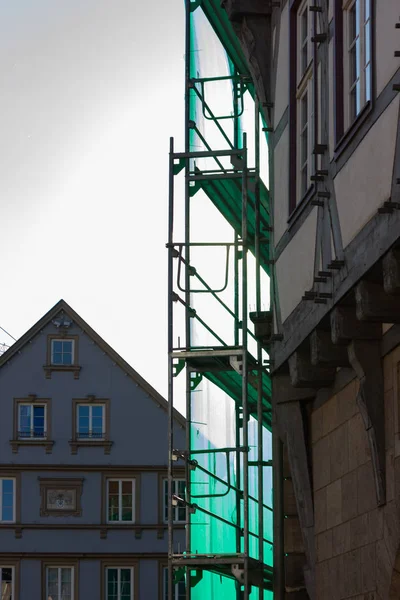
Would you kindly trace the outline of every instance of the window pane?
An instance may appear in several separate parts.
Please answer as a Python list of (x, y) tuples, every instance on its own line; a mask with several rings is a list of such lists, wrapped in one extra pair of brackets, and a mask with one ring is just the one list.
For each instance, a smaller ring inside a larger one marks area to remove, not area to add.
[(19, 423), (18, 430), (21, 437), (30, 437), (31, 423), (31, 406), (25, 405), (19, 405)]
[(122, 493), (125, 494), (132, 494), (132, 481), (123, 481), (122, 484)]
[(371, 65), (369, 64), (366, 68), (365, 76), (366, 78), (366, 102), (370, 101), (371, 99)]
[(122, 495), (122, 507), (126, 507), (124, 508), (130, 507), (131, 509), (132, 505), (132, 495), (130, 494), (126, 494)]
[(81, 417), (79, 418), (78, 431), (79, 435), (88, 435), (89, 433), (89, 419), (87, 418)]
[(59, 587), (58, 584), (58, 568), (47, 568), (47, 592), (50, 597), (55, 600), (58, 600)]
[(10, 567), (3, 567), (2, 570), (2, 579), (1, 577), (2, 582), (7, 582), (11, 583), (12, 581), (12, 568)]
[(57, 353), (61, 353), (62, 351), (62, 342), (57, 340), (54, 340), (53, 343), (53, 352)]
[(308, 34), (308, 8), (306, 7), (301, 17), (301, 38), (302, 42), (301, 65), (301, 75), (306, 71), (308, 64), (308, 42), (307, 38)]
[(62, 354), (57, 352), (58, 353), (54, 352), (53, 357), (53, 361), (52, 359), (53, 364), (62, 364)]
[(132, 521), (132, 508), (127, 508), (123, 507), (122, 510), (122, 521)]
[(63, 347), (63, 352), (66, 353), (72, 353), (72, 341), (68, 340), (64, 340), (62, 343)]
[(43, 436), (44, 432), (45, 412), (45, 406), (34, 406), (33, 409), (33, 427), (35, 436)]
[(63, 356), (63, 361), (62, 361), (64, 365), (72, 365), (72, 353), (64, 353)]
[(108, 484), (109, 493), (112, 494), (118, 494), (119, 490), (119, 482), (117, 481), (109, 481)]
[(61, 581), (64, 583), (71, 583), (72, 573), (70, 568), (62, 568), (61, 571)]
[(93, 433), (95, 437), (101, 437), (103, 432), (103, 419), (98, 417), (94, 417), (92, 420), (92, 433)]
[(109, 498), (109, 511), (108, 520), (111, 521), (115, 521), (119, 520), (119, 496), (117, 495), (110, 495)]
[(89, 406), (85, 405), (78, 405), (78, 432), (80, 436), (87, 436), (89, 432)]
[(78, 413), (79, 417), (84, 417), (89, 418), (89, 406), (85, 405), (79, 405), (78, 408)]
[(178, 495), (183, 498), (185, 498), (185, 492), (186, 484), (185, 480), (180, 480), (178, 483)]
[(71, 600), (72, 596), (72, 569), (68, 568), (61, 568), (61, 580), (60, 584), (61, 590), (61, 600)]
[(19, 407), (20, 417), (30, 417), (31, 413), (31, 406), (27, 405), (20, 405)]
[(107, 600), (118, 600), (118, 570), (111, 568), (107, 570)]
[(34, 418), (44, 418), (45, 411), (45, 407), (43, 406), (34, 406), (33, 408), (34, 414)]
[(365, 25), (365, 29), (364, 27), (365, 33), (365, 64), (369, 63), (371, 59), (371, 36), (370, 25), (370, 21), (368, 21)]
[(131, 592), (131, 570), (129, 569), (121, 569), (120, 572), (121, 589), (120, 587), (121, 595), (121, 599), (126, 597), (129, 600), (130, 600)]
[(93, 406), (92, 409), (92, 414), (93, 418), (97, 417), (101, 417), (102, 419), (103, 413), (103, 407), (101, 406)]
[(186, 598), (186, 589), (185, 580), (181, 580), (177, 585), (177, 592), (178, 592), (177, 596), (178, 596), (177, 600), (185, 600)]

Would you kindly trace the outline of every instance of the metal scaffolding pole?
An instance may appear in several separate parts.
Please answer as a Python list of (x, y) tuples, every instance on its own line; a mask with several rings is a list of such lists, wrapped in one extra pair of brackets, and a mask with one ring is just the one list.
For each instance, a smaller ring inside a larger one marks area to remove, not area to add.
[[(199, 597), (204, 571), (211, 573), (209, 581), (230, 579), (230, 592), (238, 600), (249, 600), (252, 586), (258, 588), (258, 600), (264, 600), (264, 590), (272, 590), (272, 566), (264, 564), (264, 544), (273, 544), (264, 533), (264, 509), (273, 510), (263, 502), (263, 468), (271, 465), (263, 460), (263, 431), (265, 426), (270, 427), (268, 382), (262, 362), (262, 344), (249, 328), (248, 292), (249, 288), (248, 265), (249, 250), (254, 254), (256, 262), (256, 311), (261, 313), (261, 270), (269, 270), (265, 248), (261, 247), (261, 227), (268, 223), (268, 192), (259, 176), (260, 158), (259, 102), (255, 98), (255, 167), (248, 168), (248, 139), (245, 132), (241, 144), (240, 117), (245, 109), (244, 97), (249, 81), (232, 60), (230, 76), (214, 77), (194, 77), (192, 65), (193, 37), (191, 31), (194, 10), (203, 8), (199, 3), (186, 0), (185, 93), (185, 152), (176, 152), (171, 138), (168, 243), (168, 344), (169, 362), (168, 377), (169, 421), (168, 504), (168, 599), (175, 599), (174, 569), (184, 569), (186, 578), (186, 600)], [(192, 409), (193, 391), (204, 376), (234, 400), (235, 440), (224, 445), (230, 448), (213, 447), (207, 436), (205, 449), (196, 449), (196, 441), (192, 436)], [(191, 199), (201, 188), (205, 193), (202, 200), (211, 200), (233, 229), (233, 242), (192, 242)], [(217, 286), (209, 284), (208, 278), (200, 275), (192, 264), (192, 246), (204, 247), (225, 246), (227, 250), (224, 282)], [(187, 423), (185, 449), (174, 448), (173, 427), (174, 378), (185, 368)], [(199, 309), (202, 305), (192, 302), (196, 294), (208, 294), (231, 320), (233, 347), (224, 342), (225, 331), (220, 335), (209, 325)], [(233, 113), (216, 117), (210, 102), (205, 100), (205, 87), (217, 81), (232, 81)], [(200, 539), (192, 525), (196, 512), (205, 515), (213, 543), (213, 531), (227, 531), (232, 550), (216, 553)], [(184, 239), (179, 243), (174, 241), (174, 177), (180, 172), (184, 173)], [(174, 554), (174, 530), (173, 507), (176, 503), (186, 508), (186, 547), (184, 553)], [(202, 105), (198, 115), (214, 124), (223, 141), (221, 149), (215, 150), (207, 137), (207, 129), (195, 122), (195, 107)], [(184, 347), (174, 348), (174, 303), (184, 309)], [(174, 466), (179, 458), (185, 462), (185, 497), (179, 498), (174, 487)], [(228, 450), (232, 453), (232, 461), (226, 453), (225, 474), (217, 471), (218, 459), (200, 464), (201, 456), (215, 455)], [(214, 336), (215, 346), (201, 347), (201, 329)], [(226, 133), (218, 119), (233, 119), (231, 134)], [(256, 460), (249, 461), (249, 442), (257, 443)], [(250, 416), (258, 419), (256, 442), (249, 424)], [(197, 468), (202, 486), (204, 478), (209, 489), (202, 490), (193, 475)], [(211, 159), (215, 168), (200, 169), (203, 159)], [(257, 355), (251, 356), (249, 346), (255, 339), (257, 344)], [(235, 247), (233, 261), (229, 259), (229, 246)], [(253, 486), (249, 468), (257, 478)], [(229, 298), (218, 295), (228, 290)], [(193, 345), (193, 327), (197, 336)], [(174, 258), (179, 262), (174, 270)]]
[(171, 137), (170, 142), (169, 167), (169, 195), (168, 218), (168, 598), (172, 598), (173, 588), (173, 570), (172, 566), (173, 548), (173, 515), (172, 504), (173, 482), (173, 447), (174, 443), (173, 430), (173, 360), (172, 356), (173, 346), (173, 284), (174, 278), (173, 255), (173, 235), (174, 213), (174, 141)]

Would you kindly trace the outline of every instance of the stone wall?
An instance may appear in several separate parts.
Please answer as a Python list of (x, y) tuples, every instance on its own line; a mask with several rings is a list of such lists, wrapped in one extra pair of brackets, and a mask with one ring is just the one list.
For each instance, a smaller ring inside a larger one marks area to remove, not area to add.
[(316, 551), (317, 558), (316, 573), (316, 596), (318, 600), (383, 600), (400, 598), (400, 552), (398, 556), (400, 537), (400, 446), (399, 407), (400, 347), (385, 357), (383, 365), (384, 373), (386, 459), (386, 504), (379, 508), (377, 504), (371, 456), (365, 427), (357, 405), (358, 383), (356, 379), (312, 413), (311, 425)]

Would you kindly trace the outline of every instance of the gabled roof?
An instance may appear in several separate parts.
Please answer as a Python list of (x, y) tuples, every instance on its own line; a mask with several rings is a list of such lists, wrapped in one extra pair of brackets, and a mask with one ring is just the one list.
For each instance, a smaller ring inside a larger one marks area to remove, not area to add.
[[(16, 354), (20, 351), (22, 347), (32, 339), (62, 311), (66, 313), (109, 357), (136, 383), (158, 404), (165, 410), (168, 411), (168, 402), (136, 371), (94, 330), (62, 299), (52, 308), (0, 357), (0, 368), (5, 364)], [(184, 428), (186, 425), (186, 419), (174, 408), (174, 417)]]

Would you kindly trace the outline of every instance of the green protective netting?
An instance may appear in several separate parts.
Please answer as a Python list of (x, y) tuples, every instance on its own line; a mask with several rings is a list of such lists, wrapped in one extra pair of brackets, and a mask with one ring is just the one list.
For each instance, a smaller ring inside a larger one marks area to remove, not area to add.
[[(199, 385), (191, 395), (191, 407), (190, 444), (191, 458), (197, 460), (200, 468), (191, 471), (191, 501), (200, 507), (191, 516), (191, 553), (219, 555), (237, 553), (238, 522), (243, 526), (243, 519), (236, 513), (244, 511), (242, 504), (237, 505), (237, 492), (227, 486), (227, 481), (233, 486), (243, 485), (237, 480), (243, 472), (234, 452), (213, 452), (222, 448), (236, 447), (236, 406), (241, 394), (241, 377), (234, 370), (221, 373), (205, 372)], [(247, 66), (235, 35), (219, 1), (207, 0), (199, 4), (190, 14), (190, 78), (226, 77), (236, 73), (247, 74)], [(214, 226), (218, 219), (212, 210), (207, 209), (209, 199), (229, 224), (233, 240), (233, 230), (239, 232), (241, 223), (241, 190), (235, 181), (214, 182), (206, 181), (201, 183), (201, 193), (193, 189), (191, 225), (192, 238), (204, 239), (204, 219)], [(195, 89), (189, 90), (189, 114), (193, 127), (190, 131), (190, 150), (218, 149), (227, 149), (248, 125), (255, 105), (248, 91), (243, 113), (234, 124), (234, 118), (220, 121), (224, 131), (223, 135), (213, 121), (207, 119)], [(263, 532), (259, 531), (258, 502), (250, 499), (249, 508), (250, 552), (250, 557), (258, 559), (259, 546), (258, 537), (260, 533), (264, 537), (264, 564), (273, 566), (272, 468), (266, 465), (263, 469)], [(191, 596), (193, 600), (233, 600), (237, 598), (237, 590), (234, 580), (209, 571), (203, 571), (202, 578), (194, 584), (195, 578), (190, 578), (192, 587)], [(233, 113), (233, 88), (230, 79), (207, 84), (207, 102), (216, 116)], [(192, 327), (192, 345), (200, 347), (215, 346), (215, 339), (194, 320)], [(257, 460), (257, 423), (252, 416), (249, 423), (249, 461)], [(201, 309), (205, 321), (216, 319), (211, 303), (208, 316), (204, 294), (199, 294), (190, 302), (197, 310)], [(265, 461), (271, 460), (270, 414), (264, 420), (263, 440)], [(261, 219), (266, 229), (269, 223), (267, 186), (263, 183), (261, 187)], [(232, 324), (228, 318), (218, 316), (219, 336), (231, 343)], [(249, 494), (257, 499), (259, 495), (256, 467), (249, 467)], [(213, 159), (199, 159), (190, 167), (202, 170), (216, 168)], [(270, 377), (265, 376), (263, 385), (266, 408), (270, 401)], [(250, 404), (257, 399), (256, 390), (249, 388), (250, 412), (254, 412)], [(249, 190), (249, 214), (254, 205), (254, 194)], [(267, 254), (264, 250), (261, 259), (262, 265), (267, 273)], [(259, 590), (253, 586), (251, 600), (259, 599)], [(264, 590), (264, 599), (273, 598), (272, 591)], [(217, 231), (226, 231), (226, 226), (221, 224)], [(250, 240), (254, 239), (254, 231), (249, 230)], [(233, 289), (229, 288), (225, 293), (226, 299)], [(222, 159), (225, 168), (232, 166)], [(250, 213), (249, 221), (254, 221)]]

